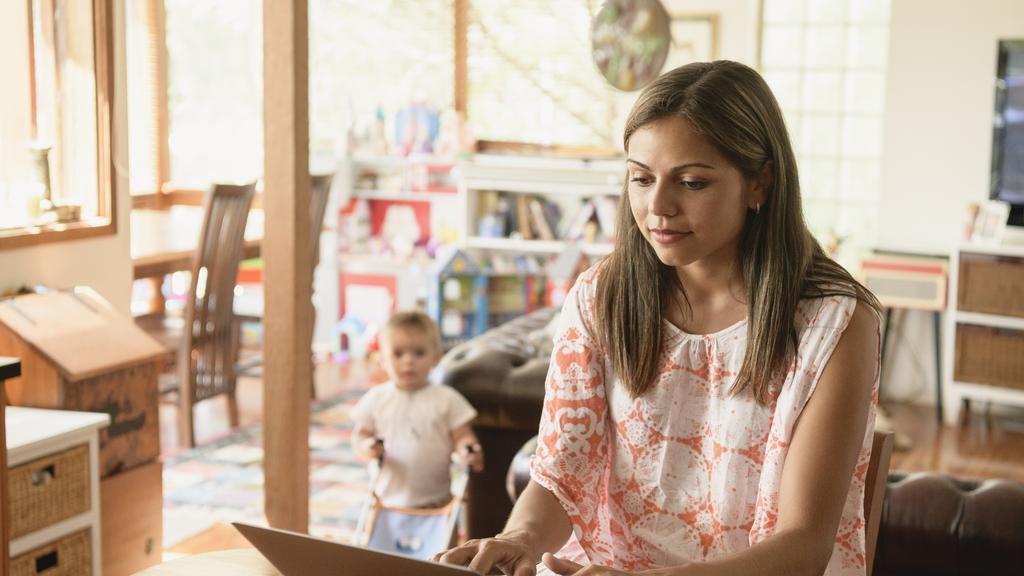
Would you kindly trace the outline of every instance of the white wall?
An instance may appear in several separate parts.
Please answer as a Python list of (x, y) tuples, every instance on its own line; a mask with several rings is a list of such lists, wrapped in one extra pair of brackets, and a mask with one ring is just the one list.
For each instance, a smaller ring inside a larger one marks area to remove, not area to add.
[[(0, 251), (0, 291), (23, 285), (41, 284), (56, 288), (78, 285), (90, 285), (124, 313), (129, 313), (132, 274), (128, 230), (130, 203), (127, 177), (128, 155), (125, 61), (124, 0), (113, 0), (111, 8), (114, 12), (114, 85), (113, 141), (116, 170), (115, 179), (117, 218), (117, 234), (84, 240), (60, 242), (19, 249)], [(0, 1), (0, 54), (24, 54), (28, 42), (26, 2), (20, 1)], [(23, 130), (27, 140), (29, 118), (27, 85), (24, 90), (17, 90), (18, 84), (9, 84), (0, 94), (0, 111), (6, 134), (9, 126), (14, 130)], [(22, 58), (0, 58), (0, 78), (28, 78), (27, 62)]]
[(879, 246), (930, 254), (947, 254), (959, 237), (965, 205), (988, 199), (997, 39), (1004, 38), (1024, 38), (1024, 0), (892, 0), (889, 64), (881, 169), (882, 191), (879, 219)]
[[(988, 199), (997, 39), (1024, 36), (1024, 0), (892, 0), (888, 75), (881, 169), (882, 191), (879, 216), (879, 247), (910, 252), (947, 255), (959, 238), (966, 204)], [(936, 376), (931, 313), (911, 312), (894, 324), (890, 337), (890, 354), (883, 377), (884, 396), (933, 403)]]
[(718, 58), (738, 61), (757, 68), (758, 62), (760, 35), (759, 37), (760, 0), (662, 0), (670, 15), (687, 14), (718, 14), (718, 43), (719, 51)]

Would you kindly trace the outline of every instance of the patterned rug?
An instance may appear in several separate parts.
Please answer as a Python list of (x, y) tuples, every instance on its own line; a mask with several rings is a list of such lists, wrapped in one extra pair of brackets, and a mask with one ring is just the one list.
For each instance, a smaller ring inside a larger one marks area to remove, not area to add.
[[(164, 545), (166, 549), (220, 522), (242, 521), (265, 525), (263, 484), (261, 427), (257, 425), (241, 429), (223, 438), (171, 456), (164, 460)], [(318, 401), (311, 407), (310, 450), (310, 533), (316, 536), (350, 542), (368, 495), (368, 469), (354, 457), (349, 442), (351, 431), (350, 410), (363, 391), (353, 390), (331, 398)]]

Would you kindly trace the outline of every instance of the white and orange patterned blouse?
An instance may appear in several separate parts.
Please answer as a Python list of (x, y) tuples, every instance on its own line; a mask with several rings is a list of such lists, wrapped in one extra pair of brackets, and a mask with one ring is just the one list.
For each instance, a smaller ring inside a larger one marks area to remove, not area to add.
[[(782, 470), (795, 425), (857, 304), (853, 298), (833, 297), (801, 301), (797, 313), (798, 353), (783, 383), (772, 387), (769, 405), (758, 404), (749, 390), (733, 396), (729, 392), (745, 355), (746, 320), (713, 334), (691, 335), (663, 320), (663, 350), (657, 383), (643, 396), (633, 401), (610, 367), (595, 332), (595, 293), (598, 265), (581, 275), (564, 302), (549, 370), (537, 451), (531, 466), (532, 478), (555, 495), (571, 519), (575, 539), (560, 554), (568, 558), (629, 571), (709, 560), (741, 551), (771, 536), (776, 527)], [(876, 380), (868, 425), (842, 515), (826, 576), (865, 574), (863, 498), (877, 398)]]

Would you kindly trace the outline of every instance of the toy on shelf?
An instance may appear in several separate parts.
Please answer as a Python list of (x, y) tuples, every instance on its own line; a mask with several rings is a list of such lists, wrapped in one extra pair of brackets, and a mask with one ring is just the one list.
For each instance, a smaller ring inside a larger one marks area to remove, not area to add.
[(412, 159), (410, 162), (407, 174), (409, 190), (413, 192), (448, 193), (457, 193), (457, 187), (452, 171), (453, 167), (451, 163)]
[(348, 179), (340, 185), (347, 189), (337, 196), (348, 200), (342, 204), (339, 226), (342, 253), (393, 254), (400, 257), (409, 257), (417, 248), (429, 245), (434, 241), (451, 242), (458, 234), (455, 186), (452, 164), (429, 155), (414, 155), (407, 157), (390, 156), (368, 157), (350, 157), (343, 160), (344, 168), (337, 173), (348, 175)]
[(487, 277), (469, 254), (453, 247), (442, 247), (436, 256), (432, 270), (428, 299), (428, 313), (437, 323), (440, 329), (444, 349), (448, 349), (475, 336), (483, 333), (487, 328)]
[(339, 340), (339, 351), (336, 358), (339, 362), (346, 362), (350, 360), (360, 360), (366, 358), (368, 351), (368, 342), (369, 336), (367, 324), (353, 315), (346, 315), (334, 325), (334, 337)]

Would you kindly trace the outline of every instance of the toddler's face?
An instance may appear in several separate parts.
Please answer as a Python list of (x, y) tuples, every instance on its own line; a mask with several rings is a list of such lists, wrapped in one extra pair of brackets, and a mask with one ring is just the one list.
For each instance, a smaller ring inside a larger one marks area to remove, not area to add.
[(393, 382), (400, 388), (410, 390), (419, 388), (427, 384), (427, 378), (430, 371), (440, 359), (441, 355), (430, 336), (416, 329), (395, 329), (383, 338), (381, 347), (383, 367)]

